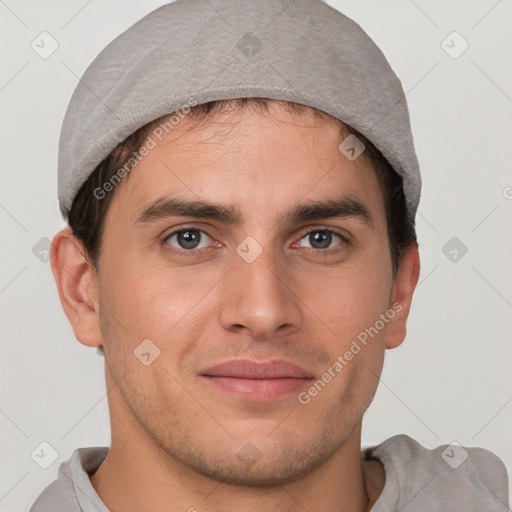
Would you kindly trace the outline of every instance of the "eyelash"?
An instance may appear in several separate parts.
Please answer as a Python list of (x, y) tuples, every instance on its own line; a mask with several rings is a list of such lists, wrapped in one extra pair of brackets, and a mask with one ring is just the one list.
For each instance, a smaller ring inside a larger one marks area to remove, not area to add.
[[(189, 254), (200, 255), (206, 250), (212, 249), (209, 247), (197, 249), (178, 249), (170, 245), (168, 242), (171, 237), (182, 232), (191, 231), (196, 231), (205, 234), (213, 240), (215, 239), (206, 231), (193, 226), (185, 226), (166, 235), (162, 240), (162, 245), (165, 245), (168, 250), (175, 254), (182, 255)], [(340, 238), (341, 242), (337, 248), (320, 249), (310, 248), (304, 248), (317, 253), (324, 253), (324, 255), (334, 255), (343, 250), (350, 242), (348, 238), (336, 230), (332, 229), (316, 228), (303, 233), (298, 240), (299, 242), (310, 234), (318, 232), (332, 233)]]

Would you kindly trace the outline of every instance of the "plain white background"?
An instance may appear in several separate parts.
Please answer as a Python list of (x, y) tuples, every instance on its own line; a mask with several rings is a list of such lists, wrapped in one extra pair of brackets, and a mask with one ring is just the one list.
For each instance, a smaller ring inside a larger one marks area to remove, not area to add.
[[(401, 347), (387, 353), (380, 388), (364, 420), (363, 445), (377, 443), (404, 432), (430, 448), (455, 441), (467, 446), (484, 446), (499, 455), (512, 473), (512, 342), (510, 333), (512, 313), (512, 176), (510, 164), (512, 160), (512, 2), (508, 0), (391, 0), (334, 0), (327, 2), (358, 22), (379, 45), (402, 81), (408, 100), (414, 137), (423, 178), (423, 193), (416, 222), (423, 268), (410, 315), (408, 337)], [(2, 230), (0, 288), (1, 369), (0, 422), (2, 462), (0, 472), (0, 511), (26, 511), (45, 486), (56, 478), (58, 466), (78, 447), (108, 445), (110, 440), (108, 411), (101, 356), (77, 342), (62, 310), (49, 264), (40, 260), (32, 249), (65, 225), (58, 211), (56, 188), (58, 136), (67, 103), (83, 71), (105, 45), (140, 18), (166, 2), (159, 0), (55, 0), (48, 2), (6, 0), (0, 2), (1, 64), (0, 68), (1, 156), (0, 224)], [(44, 60), (31, 47), (31, 43), (45, 30), (59, 43), (56, 51)], [(45, 470), (35, 463), (30, 454), (45, 441), (58, 452), (58, 458)], [(468, 43), (467, 51), (454, 58)]]

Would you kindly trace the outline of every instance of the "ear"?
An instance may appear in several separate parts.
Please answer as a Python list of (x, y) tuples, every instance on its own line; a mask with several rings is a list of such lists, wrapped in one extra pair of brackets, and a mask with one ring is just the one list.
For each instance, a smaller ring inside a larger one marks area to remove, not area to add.
[(403, 256), (392, 289), (390, 306), (396, 313), (395, 317), (389, 321), (386, 331), (386, 348), (390, 349), (398, 347), (403, 341), (406, 335), (406, 324), (410, 309), (413, 294), (419, 278), (420, 268), (418, 246), (415, 241), (406, 251)]
[(103, 344), (99, 324), (99, 304), (97, 274), (95, 270), (85, 257), (85, 251), (83, 245), (73, 234), (70, 228), (66, 227), (57, 233), (52, 239), (50, 261), (53, 274), (56, 282), (61, 303), (65, 313), (79, 342), (87, 346), (97, 347)]

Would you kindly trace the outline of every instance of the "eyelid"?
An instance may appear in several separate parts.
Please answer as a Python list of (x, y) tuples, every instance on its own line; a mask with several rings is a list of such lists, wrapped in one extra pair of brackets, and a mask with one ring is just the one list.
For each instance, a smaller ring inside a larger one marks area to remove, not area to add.
[(168, 240), (173, 236), (181, 232), (192, 231), (198, 231), (203, 234), (209, 237), (214, 243), (219, 244), (211, 234), (206, 229), (196, 226), (189, 226), (185, 225), (185, 226), (174, 229), (167, 234), (162, 237), (161, 241), (162, 245), (168, 245), (171, 251), (179, 253), (197, 253), (201, 252), (210, 248), (211, 247), (205, 247), (197, 249), (181, 249), (177, 247), (172, 246), (168, 244)]
[(334, 226), (318, 225), (319, 226), (308, 227), (299, 237), (301, 240), (305, 236), (313, 232), (317, 232), (324, 231), (335, 233), (347, 242), (351, 241), (350, 240), (350, 235), (344, 230), (340, 228)]
[(296, 242), (291, 245), (294, 247), (300, 247), (298, 244), (307, 236), (312, 233), (319, 232), (329, 232), (334, 234), (341, 239), (341, 243), (333, 247), (328, 248), (324, 249), (317, 249), (309, 247), (304, 247), (304, 249), (318, 253), (323, 253), (326, 255), (335, 253), (344, 249), (351, 242), (350, 237), (345, 231), (339, 229), (332, 226), (315, 226), (308, 229), (304, 232), (300, 234)]

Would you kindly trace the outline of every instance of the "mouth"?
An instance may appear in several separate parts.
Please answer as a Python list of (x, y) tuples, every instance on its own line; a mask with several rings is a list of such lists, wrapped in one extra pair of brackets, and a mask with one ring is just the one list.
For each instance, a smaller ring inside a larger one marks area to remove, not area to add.
[(296, 393), (309, 384), (315, 378), (312, 374), (304, 369), (292, 363), (282, 360), (276, 360), (261, 362), (244, 359), (226, 361), (202, 371), (200, 375), (208, 384), (218, 390), (235, 396), (244, 400), (255, 401), (270, 401), (280, 399), (292, 393)]

